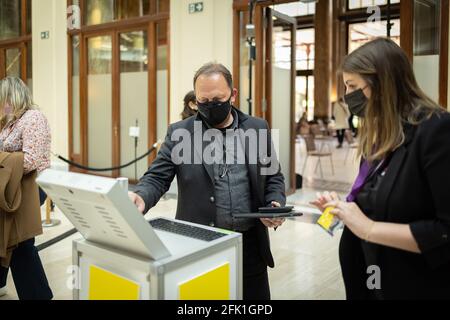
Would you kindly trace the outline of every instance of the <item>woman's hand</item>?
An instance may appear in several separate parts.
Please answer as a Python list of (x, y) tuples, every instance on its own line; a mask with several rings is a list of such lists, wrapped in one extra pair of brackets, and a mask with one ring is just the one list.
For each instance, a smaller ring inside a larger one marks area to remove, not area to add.
[(323, 194), (319, 193), (317, 193), (317, 198), (315, 201), (311, 202), (310, 203), (310, 204), (315, 206), (322, 212), (324, 212), (327, 207), (326, 206), (327, 203), (330, 202), (335, 201), (339, 201), (340, 199), (336, 192), (324, 192)]
[(360, 209), (356, 203), (349, 203), (341, 201), (332, 201), (325, 204), (325, 208), (331, 207), (335, 208), (329, 213), (336, 215), (335, 216), (343, 221), (346, 226), (358, 237), (363, 240), (367, 240), (370, 230), (373, 227), (374, 221), (368, 218)]

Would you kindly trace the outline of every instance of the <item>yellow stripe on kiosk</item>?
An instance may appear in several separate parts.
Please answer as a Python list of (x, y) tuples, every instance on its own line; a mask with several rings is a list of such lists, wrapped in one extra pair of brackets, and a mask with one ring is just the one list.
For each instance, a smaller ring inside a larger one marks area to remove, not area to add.
[(179, 300), (230, 300), (230, 264), (228, 263), (220, 267), (209, 272), (199, 276), (179, 285)]
[(98, 267), (92, 265), (90, 268), (89, 300), (139, 300), (140, 296), (140, 286), (134, 282)]

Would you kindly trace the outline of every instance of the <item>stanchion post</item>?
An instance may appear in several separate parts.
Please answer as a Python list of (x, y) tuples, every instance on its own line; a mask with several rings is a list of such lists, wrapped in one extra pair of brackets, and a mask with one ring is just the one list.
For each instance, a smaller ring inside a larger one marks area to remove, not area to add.
[(48, 228), (56, 226), (61, 224), (61, 221), (57, 219), (51, 219), (52, 207), (52, 200), (48, 197), (47, 196), (46, 205), (46, 219), (42, 222), (42, 226), (45, 228)]

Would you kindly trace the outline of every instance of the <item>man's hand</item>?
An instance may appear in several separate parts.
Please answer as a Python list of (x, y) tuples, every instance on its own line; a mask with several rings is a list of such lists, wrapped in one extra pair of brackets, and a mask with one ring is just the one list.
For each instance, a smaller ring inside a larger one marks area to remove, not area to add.
[[(285, 221), (285, 219), (284, 218), (280, 219), (270, 219), (264, 218), (259, 220), (268, 228), (274, 228), (276, 229), (282, 225)], [(282, 207), (280, 206), (282, 205), (277, 202), (272, 202), (272, 207)]]
[(139, 211), (143, 214), (144, 214), (145, 208), (145, 204), (144, 200), (140, 196), (135, 193), (131, 192), (129, 192), (128, 195), (130, 199), (136, 206)]

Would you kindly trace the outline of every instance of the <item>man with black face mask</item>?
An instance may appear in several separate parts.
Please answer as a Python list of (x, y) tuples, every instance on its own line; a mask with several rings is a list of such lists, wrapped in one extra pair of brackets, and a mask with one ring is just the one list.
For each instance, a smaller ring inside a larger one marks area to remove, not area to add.
[[(182, 220), (235, 231), (243, 234), (243, 294), (245, 300), (269, 300), (270, 294), (267, 267), (275, 267), (270, 249), (268, 228), (277, 228), (284, 223), (284, 219), (235, 219), (234, 214), (257, 212), (259, 207), (275, 207), (284, 206), (286, 202), (284, 177), (275, 154), (267, 121), (246, 115), (233, 106), (238, 92), (233, 87), (231, 72), (221, 64), (210, 63), (203, 66), (196, 74), (194, 80), (195, 95), (197, 99), (198, 115), (177, 123), (170, 126), (165, 142), (162, 146), (157, 158), (137, 186), (136, 193), (130, 193), (130, 197), (141, 212), (145, 213), (154, 206), (169, 189), (171, 183), (177, 175), (178, 189), (178, 205), (176, 218)], [(202, 155), (202, 161), (179, 162), (174, 159), (174, 151), (179, 148), (181, 143), (186, 144), (186, 140), (190, 140), (188, 144), (194, 156)], [(211, 143), (221, 152), (218, 161), (211, 163), (205, 160), (204, 154)], [(199, 134), (212, 132), (222, 138), (199, 142), (195, 139)], [(250, 143), (246, 140), (246, 132), (254, 132), (257, 140)], [(190, 134), (188, 138), (183, 135), (183, 139), (172, 139), (176, 131)], [(245, 155), (242, 162), (239, 155)], [(264, 170), (270, 167), (276, 170)], [(264, 130), (267, 134), (260, 135)]]

